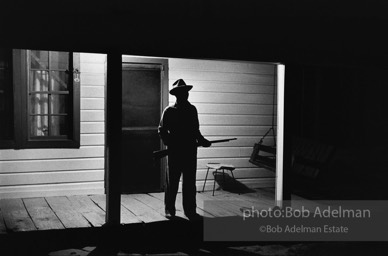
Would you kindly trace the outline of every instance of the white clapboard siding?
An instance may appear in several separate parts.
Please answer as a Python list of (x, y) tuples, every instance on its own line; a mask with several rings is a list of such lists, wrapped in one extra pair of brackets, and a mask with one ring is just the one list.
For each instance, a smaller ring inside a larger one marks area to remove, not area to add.
[(95, 169), (104, 169), (104, 158), (82, 158), (80, 159), (47, 159), (44, 161), (45, 165), (42, 165), (42, 160), (28, 160), (6, 161), (0, 161), (0, 173), (28, 173), (58, 171), (86, 170)]
[(80, 140), (81, 138), (81, 145), (88, 146), (95, 146), (97, 145), (104, 146), (105, 141), (105, 137), (104, 134), (82, 134)]
[(80, 102), (81, 107), (81, 111), (84, 110), (104, 110), (105, 106), (105, 102), (103, 98), (81, 98), (81, 104)]
[[(56, 149), (58, 148), (52, 149), (49, 148), (45, 149), (35, 149), (13, 150), (4, 150), (0, 151), (0, 159), (5, 160), (33, 160), (58, 159), (62, 159), (67, 158), (65, 159), (80, 158), (87, 158), (104, 157), (104, 146), (82, 146), (78, 149)], [(42, 161), (42, 166), (44, 163)]]
[(80, 115), (81, 122), (104, 122), (105, 118), (105, 114), (103, 110), (84, 110), (82, 111), (81, 112), (81, 117)]
[[(193, 85), (193, 89), (190, 91), (189, 100), (198, 109), (201, 133), (210, 140), (215, 140), (235, 137), (237, 140), (213, 145), (209, 148), (198, 148), (198, 161), (197, 186), (202, 185), (206, 172), (206, 164), (212, 162), (235, 165), (236, 169), (234, 173), (237, 180), (242, 183), (254, 186), (274, 186), (275, 176), (274, 172), (259, 167), (250, 163), (249, 160), (252, 153), (254, 144), (259, 142), (262, 137), (271, 127), (273, 122), (276, 128), (276, 82), (276, 65), (264, 63), (242, 62), (236, 61), (169, 59), (169, 88), (171, 89), (174, 82), (181, 77), (188, 84)], [(274, 145), (274, 135), (271, 131), (263, 142), (267, 145)], [(171, 96), (169, 100), (170, 105), (175, 102), (175, 97)]]
[(221, 126), (209, 126), (201, 125), (201, 131), (203, 135), (210, 136), (255, 136), (255, 135), (259, 136), (263, 136), (271, 127), (271, 126)]
[(188, 80), (203, 81), (214, 81), (221, 82), (219, 81), (228, 82), (238, 83), (245, 84), (250, 84), (255, 83), (263, 85), (269, 85), (274, 83), (274, 75), (270, 75), (264, 74), (264, 75), (248, 73), (223, 72), (196, 71), (192, 70), (170, 70), (170, 74), (169, 72), (170, 79), (174, 80), (174, 81), (183, 77)]
[(233, 83), (229, 82), (202, 81), (188, 80), (186, 78), (185, 82), (188, 84), (192, 84), (196, 86), (191, 91), (204, 92), (217, 92), (221, 91), (227, 93), (245, 93), (266, 94), (273, 94), (274, 90), (273, 83), (265, 85), (251, 84), (242, 84), (234, 82)]
[[(233, 174), (236, 179), (257, 178), (268, 178), (273, 177), (273, 172), (262, 168), (240, 168), (233, 170)], [(199, 169), (196, 176), (198, 181), (200, 180), (204, 180), (206, 176), (207, 170), (208, 169)], [(209, 169), (207, 180), (213, 180), (214, 178), (213, 174), (214, 169)], [(225, 170), (225, 174), (229, 175), (230, 177), (232, 176), (230, 171)]]
[(194, 91), (190, 93), (190, 101), (195, 104), (196, 103), (209, 103), (244, 104), (257, 104), (258, 101), (262, 105), (272, 105), (273, 101), (272, 97), (265, 94), (242, 94), (238, 93), (206, 92), (196, 92)]
[[(236, 140), (232, 140), (232, 141), (214, 144), (213, 143), (212, 148), (217, 147), (253, 147), (255, 143), (257, 143), (261, 140), (261, 136), (235, 136)], [(272, 132), (262, 141), (266, 145), (271, 145), (271, 147), (274, 143), (274, 137), (272, 136)], [(229, 138), (230, 137), (210, 136), (206, 136), (206, 138), (212, 141), (215, 140), (220, 140)]]
[(276, 115), (274, 119), (272, 116), (256, 115), (214, 115), (203, 114), (199, 115), (199, 120), (201, 125), (241, 125), (262, 126), (271, 125), (273, 121), (276, 125)]
[(104, 86), (105, 82), (105, 75), (98, 74), (92, 73), (85, 73), (81, 71), (80, 78), (82, 82), (83, 85), (96, 86)]
[(81, 92), (81, 98), (104, 98), (104, 89), (106, 89), (102, 86), (83, 86)]
[(81, 124), (80, 128), (81, 134), (99, 134), (104, 133), (104, 122), (100, 121), (102, 122), (81, 122)]
[[(272, 105), (245, 104), (243, 103), (239, 104), (221, 103), (217, 104), (213, 103), (196, 103), (195, 105), (199, 114), (219, 114), (242, 115), (272, 115), (273, 109), (274, 109)], [(275, 107), (275, 114), (276, 112), (276, 105)], [(170, 99), (173, 100), (175, 99)]]
[(198, 151), (198, 157), (201, 158), (213, 158), (226, 157), (230, 158), (237, 157), (250, 157), (252, 152), (253, 147), (221, 147), (211, 146), (213, 147), (205, 148), (199, 148)]
[(173, 59), (169, 64), (170, 70), (192, 70), (214, 72), (237, 72), (242, 73), (265, 74), (274, 75), (275, 70), (274, 65), (266, 63), (256, 63), (239, 61), (239, 62), (234, 61), (222, 60), (197, 60), (193, 59), (189, 60), (185, 59)]
[[(238, 179), (238, 182), (244, 185), (245, 187), (250, 188), (271, 188), (275, 187), (275, 179), (274, 177), (271, 177), (267, 178), (254, 178), (242, 179)], [(196, 187), (197, 191), (202, 191), (204, 184), (204, 180), (197, 180), (196, 185)], [(204, 190), (207, 191), (212, 191), (213, 189), (213, 181), (211, 180), (212, 181), (207, 181)], [(220, 185), (216, 182), (215, 187), (215, 195), (217, 195), (217, 191), (221, 189)], [(179, 185), (178, 191), (182, 193), (182, 182), (180, 182)]]
[(98, 181), (96, 182), (87, 182), (67, 183), (55, 184), (33, 185), (9, 186), (1, 187), (0, 192), (0, 198), (21, 198), (49, 196), (62, 196), (79, 195), (102, 194), (104, 193), (104, 181)]
[(2, 174), (2, 179), (0, 179), (0, 186), (19, 185), (49, 184), (68, 183), (81, 182), (100, 181), (104, 181), (104, 169), (100, 170), (82, 170), (62, 171), (42, 172), (24, 173), (20, 173)]
[(80, 77), (81, 81), (80, 90), (81, 99), (80, 124), (80, 143), (81, 145), (79, 149), (63, 149), (59, 148), (45, 149), (0, 150), (0, 198), (13, 197), (28, 197), (62, 195), (97, 193), (103, 193), (104, 183), (104, 125), (105, 115), (104, 111), (105, 83), (105, 62), (106, 56), (101, 54), (80, 53)]

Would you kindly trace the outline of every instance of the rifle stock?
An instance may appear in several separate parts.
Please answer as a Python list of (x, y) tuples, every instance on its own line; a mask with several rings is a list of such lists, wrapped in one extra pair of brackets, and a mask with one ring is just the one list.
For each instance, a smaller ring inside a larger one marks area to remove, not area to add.
[[(163, 150), (155, 151), (154, 150), (153, 155), (154, 159), (160, 159), (167, 156), (168, 154), (168, 149)], [(228, 139), (218, 140), (210, 141), (212, 144), (217, 143), (227, 142), (230, 141), (238, 139), (236, 138), (230, 138), (232, 139)], [(199, 145), (198, 146), (199, 148)]]

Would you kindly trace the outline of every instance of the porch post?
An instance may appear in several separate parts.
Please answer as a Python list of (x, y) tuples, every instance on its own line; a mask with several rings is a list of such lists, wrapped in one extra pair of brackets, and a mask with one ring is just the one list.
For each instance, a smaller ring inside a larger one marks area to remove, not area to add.
[(105, 145), (106, 158), (105, 156), (106, 176), (105, 184), (106, 192), (106, 224), (109, 226), (116, 226), (120, 225), (121, 186), (120, 182), (121, 168), (121, 133), (122, 94), (122, 55), (118, 52), (110, 52), (107, 54), (106, 73), (106, 103), (105, 107), (106, 111), (106, 126), (105, 131), (106, 141)]

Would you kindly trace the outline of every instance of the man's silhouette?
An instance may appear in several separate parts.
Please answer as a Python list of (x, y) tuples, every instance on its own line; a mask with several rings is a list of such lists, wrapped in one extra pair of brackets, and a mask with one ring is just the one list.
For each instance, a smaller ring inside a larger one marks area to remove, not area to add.
[(175, 216), (176, 211), (175, 204), (181, 173), (183, 177), (182, 191), (183, 195), (183, 207), (185, 215), (191, 220), (200, 217), (196, 212), (196, 179), (197, 157), (197, 146), (209, 147), (212, 144), (200, 134), (197, 109), (188, 101), (189, 91), (193, 87), (185, 83), (183, 79), (179, 79), (173, 84), (173, 88), (170, 90), (170, 94), (176, 96), (176, 103), (172, 106), (167, 107), (163, 112), (159, 127), (159, 134), (164, 144), (167, 145), (169, 151), (168, 166), (168, 170), (166, 174), (165, 201), (165, 209), (166, 217), (170, 218)]

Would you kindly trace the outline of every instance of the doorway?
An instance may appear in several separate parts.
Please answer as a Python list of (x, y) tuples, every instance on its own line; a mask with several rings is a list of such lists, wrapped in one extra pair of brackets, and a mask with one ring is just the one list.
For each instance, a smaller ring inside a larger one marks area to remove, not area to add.
[(163, 190), (164, 182), (164, 171), (166, 165), (163, 160), (154, 161), (152, 152), (164, 148), (158, 134), (158, 126), (163, 109), (168, 105), (168, 78), (167, 69), (168, 61), (163, 59), (145, 58), (127, 57), (123, 56), (122, 71), (122, 152), (123, 154), (121, 168), (121, 190), (122, 194), (135, 193), (159, 192)]

